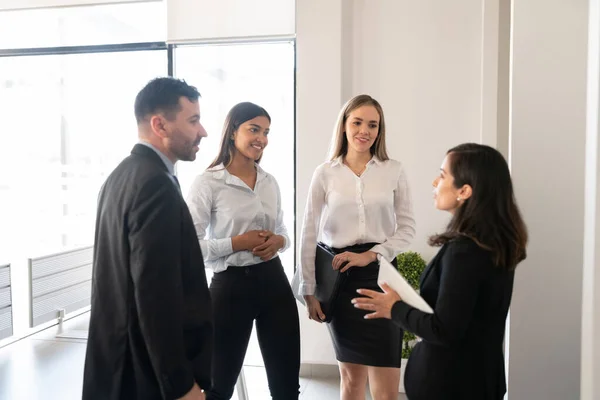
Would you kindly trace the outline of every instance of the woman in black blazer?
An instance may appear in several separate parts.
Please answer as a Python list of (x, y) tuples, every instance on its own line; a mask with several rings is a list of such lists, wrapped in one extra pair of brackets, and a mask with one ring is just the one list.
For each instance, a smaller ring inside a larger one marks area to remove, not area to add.
[(406, 394), (410, 400), (491, 400), (502, 399), (506, 391), (503, 348), (505, 323), (511, 300), (515, 268), (526, 256), (527, 231), (514, 199), (512, 183), (507, 163), (499, 152), (490, 147), (477, 144), (464, 144), (449, 150), (442, 164), (440, 175), (433, 182), (436, 208), (450, 212), (452, 218), (445, 232), (430, 238), (430, 244), (442, 247), (421, 276), (420, 294), (434, 310), (434, 314), (427, 314), (404, 303), (396, 292), (384, 284), (384, 293), (360, 289), (359, 293), (364, 296), (352, 299), (356, 308), (373, 311), (364, 318), (388, 318), (407, 331), (412, 332), (422, 339), (414, 348), (405, 371)]

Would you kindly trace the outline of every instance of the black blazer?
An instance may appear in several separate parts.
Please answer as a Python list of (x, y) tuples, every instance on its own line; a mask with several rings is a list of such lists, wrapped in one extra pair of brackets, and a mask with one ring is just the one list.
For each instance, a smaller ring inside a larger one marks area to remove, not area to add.
[(407, 396), (411, 400), (501, 400), (506, 391), (503, 350), (505, 323), (512, 295), (514, 272), (494, 266), (490, 253), (482, 249), (469, 239), (461, 238), (444, 245), (422, 274), (420, 284), (420, 294), (434, 310), (434, 314), (426, 314), (400, 301), (392, 307), (392, 320), (406, 330), (414, 333), (423, 340), (415, 346), (407, 364), (404, 381)]
[(203, 389), (210, 387), (210, 373), (212, 342), (212, 311), (202, 256), (194, 226), (186, 204), (162, 160), (153, 150), (138, 143), (130, 154), (109, 176), (100, 190), (95, 235), (90, 325), (85, 364), (83, 390), (83, 400), (142, 399), (146, 400), (179, 398), (191, 389), (194, 381)]

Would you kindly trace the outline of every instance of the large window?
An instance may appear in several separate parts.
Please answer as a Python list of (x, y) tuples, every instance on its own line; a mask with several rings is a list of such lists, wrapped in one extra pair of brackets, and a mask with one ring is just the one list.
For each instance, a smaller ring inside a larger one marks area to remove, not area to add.
[(137, 141), (137, 131), (133, 114), (133, 101), (138, 91), (149, 79), (167, 73), (166, 50), (83, 54), (0, 58), (0, 108), (5, 116), (4, 127), (0, 132), (0, 171), (0, 218), (2, 225), (0, 232), (1, 253), (0, 258), (6, 260), (55, 253), (64, 249), (92, 244), (97, 196), (100, 185), (109, 173)]
[(179, 162), (177, 168), (184, 195), (196, 176), (202, 173), (217, 155), (224, 121), (227, 113), (237, 103), (247, 101), (255, 103), (265, 108), (269, 113), (272, 120), (268, 146), (265, 150), (261, 163), (262, 167), (276, 178), (281, 189), (284, 218), (292, 243), (290, 249), (281, 255), (282, 261), (288, 275), (293, 274), (294, 254), (294, 138), (294, 45), (288, 42), (223, 45), (209, 45), (176, 47), (175, 52), (175, 75), (198, 87), (201, 94), (201, 109), (202, 121), (208, 133), (208, 137), (202, 141), (196, 161), (192, 163)]
[(12, 263), (13, 307), (14, 336), (19, 337), (28, 333), (29, 301), (26, 258), (54, 254), (68, 249), (92, 245), (98, 191), (105, 178), (138, 140), (133, 108), (135, 95), (151, 78), (168, 74), (168, 51), (164, 39), (163, 3), (144, 3), (0, 12), (0, 107), (4, 119), (0, 134), (0, 263)]

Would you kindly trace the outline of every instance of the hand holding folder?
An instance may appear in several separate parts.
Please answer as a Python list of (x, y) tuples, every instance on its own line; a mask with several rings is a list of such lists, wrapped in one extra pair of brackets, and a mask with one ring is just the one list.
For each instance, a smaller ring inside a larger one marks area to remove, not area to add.
[(316, 287), (315, 296), (321, 304), (321, 308), (325, 316), (324, 322), (330, 322), (333, 317), (335, 310), (335, 301), (340, 290), (347, 275), (338, 270), (334, 270), (332, 265), (334, 256), (336, 255), (335, 251), (323, 243), (318, 243), (316, 251), (315, 267)]
[(380, 267), (378, 279), (378, 283), (381, 287), (381, 283), (385, 282), (394, 290), (395, 290), (403, 301), (411, 306), (424, 312), (432, 314), (434, 311), (424, 299), (419, 295), (390, 262), (380, 257)]
[[(315, 261), (315, 269), (316, 287), (315, 296), (321, 305), (321, 308), (325, 316), (324, 322), (330, 322), (333, 317), (335, 310), (335, 300), (346, 277), (346, 274), (333, 269), (332, 265), (333, 259), (336, 254), (334, 250), (328, 246), (322, 243), (318, 243), (316, 248)], [(300, 279), (297, 272), (292, 282), (292, 289), (297, 300), (306, 305), (303, 296), (299, 294), (299, 283)]]

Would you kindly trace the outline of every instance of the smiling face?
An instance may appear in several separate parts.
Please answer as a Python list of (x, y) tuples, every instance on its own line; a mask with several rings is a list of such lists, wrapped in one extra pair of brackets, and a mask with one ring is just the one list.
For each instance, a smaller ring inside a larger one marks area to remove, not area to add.
[(237, 130), (233, 135), (234, 144), (237, 152), (244, 157), (255, 161), (260, 159), (266, 146), (268, 145), (268, 136), (270, 128), (270, 122), (268, 118), (264, 116), (258, 116), (241, 124)]
[(355, 109), (351, 112), (346, 120), (344, 127), (349, 150), (359, 153), (369, 152), (374, 143), (377, 138), (379, 130), (380, 116), (375, 107), (370, 105), (366, 105)]
[(349, 99), (340, 110), (335, 126), (330, 147), (330, 160), (333, 161), (339, 157), (347, 156), (349, 152), (356, 154), (361, 152), (363, 156), (367, 150), (380, 160), (385, 161), (389, 159), (386, 146), (386, 136), (385, 119), (383, 109), (379, 102), (367, 94), (360, 94)]

